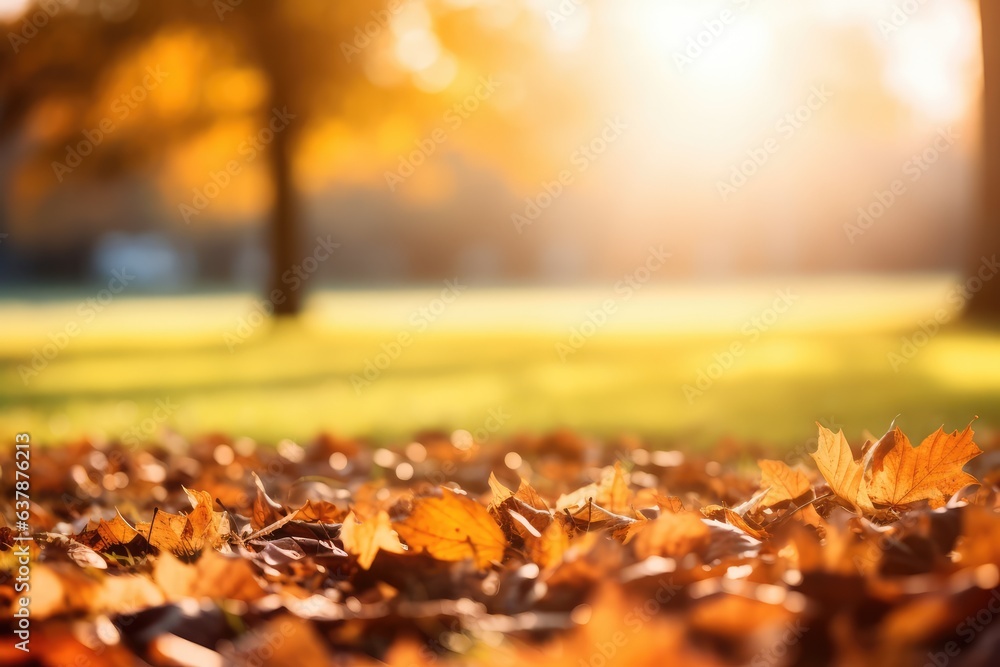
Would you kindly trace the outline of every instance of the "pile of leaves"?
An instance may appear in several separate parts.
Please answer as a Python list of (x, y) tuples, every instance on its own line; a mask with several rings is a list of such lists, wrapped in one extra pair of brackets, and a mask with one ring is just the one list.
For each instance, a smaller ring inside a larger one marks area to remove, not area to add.
[[(306, 447), (287, 441), (266, 449), (249, 440), (212, 436), (188, 443), (173, 435), (146, 449), (129, 448), (120, 443), (85, 441), (31, 451), (31, 653), (14, 648), (18, 532), (11, 501), (1, 507), (0, 558), (0, 664), (115, 666), (536, 664), (596, 667), (611, 665), (996, 665), (1000, 644), (1000, 455), (992, 445), (981, 451), (970, 427), (949, 434), (939, 429), (916, 447), (896, 428), (853, 451), (844, 435), (821, 427), (814, 446), (781, 460), (755, 459), (753, 448), (726, 442), (705, 456), (645, 447), (634, 437), (598, 444), (566, 431), (480, 447), (467, 432), (425, 433), (399, 448), (380, 448), (324, 435)], [(0, 460), (6, 500), (13, 499), (13, 459)]]

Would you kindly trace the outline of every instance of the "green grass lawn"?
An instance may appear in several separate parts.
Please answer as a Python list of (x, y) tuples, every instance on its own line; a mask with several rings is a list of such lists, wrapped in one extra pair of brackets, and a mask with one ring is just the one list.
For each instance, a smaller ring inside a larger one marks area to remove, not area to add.
[[(746, 286), (648, 287), (627, 301), (612, 290), (465, 290), (452, 304), (438, 304), (439, 288), (393, 292), (333, 291), (314, 294), (306, 315), (295, 323), (263, 323), (242, 340), (239, 325), (255, 309), (247, 294), (175, 298), (117, 298), (92, 318), (84, 306), (87, 293), (55, 300), (0, 300), (0, 430), (33, 432), (37, 441), (54, 442), (83, 435), (150, 438), (166, 427), (190, 436), (216, 430), (272, 442), (285, 437), (304, 441), (321, 430), (382, 440), (405, 437), (422, 428), (495, 429), (502, 434), (567, 426), (600, 436), (631, 432), (698, 447), (725, 435), (779, 445), (803, 442), (815, 434), (815, 420), (843, 426), (851, 439), (885, 428), (895, 416), (917, 438), (940, 425), (960, 427), (979, 414), (981, 428), (1000, 424), (1000, 336), (952, 326), (933, 336), (895, 371), (889, 359), (936, 309), (946, 307), (947, 280), (939, 276), (895, 281), (869, 278), (774, 281)], [(62, 350), (24, 381), (32, 357), (71, 323), (79, 328)], [(360, 387), (367, 363), (402, 339), (398, 356)], [(571, 340), (572, 330), (591, 333), (585, 322), (610, 298), (616, 307), (588, 338)], [(685, 395), (684, 385), (695, 387), (701, 371), (718, 375), (694, 400)], [(796, 299), (783, 313), (769, 312), (780, 289), (791, 289)], [(743, 345), (728, 369), (711, 368), (736, 343)]]

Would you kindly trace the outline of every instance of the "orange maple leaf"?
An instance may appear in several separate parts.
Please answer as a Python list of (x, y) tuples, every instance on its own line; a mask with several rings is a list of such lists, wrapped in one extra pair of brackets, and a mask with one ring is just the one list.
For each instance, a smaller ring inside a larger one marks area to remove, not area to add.
[(921, 500), (928, 500), (939, 506), (944, 504), (945, 498), (967, 485), (978, 483), (975, 477), (963, 471), (963, 465), (983, 452), (972, 440), (974, 433), (970, 424), (961, 433), (957, 431), (948, 434), (941, 428), (924, 440), (918, 447), (914, 448), (907, 437), (898, 428), (893, 432), (893, 438), (887, 439), (891, 449), (878, 453), (873, 464), (871, 480), (868, 485), (869, 497), (874, 503), (896, 507), (905, 505)]
[(502, 530), (483, 506), (466, 496), (442, 487), (442, 498), (428, 497), (416, 499), (412, 513), (407, 518), (394, 526), (399, 535), (410, 547), (424, 550), (435, 558), (444, 561), (457, 561), (472, 558), (479, 568), (485, 569), (494, 561), (501, 561), (507, 544)]

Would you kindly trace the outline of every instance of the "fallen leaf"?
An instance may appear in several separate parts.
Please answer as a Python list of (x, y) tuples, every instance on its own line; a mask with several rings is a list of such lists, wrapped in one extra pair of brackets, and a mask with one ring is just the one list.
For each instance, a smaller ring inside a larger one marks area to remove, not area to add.
[(222, 541), (229, 533), (227, 513), (212, 511), (212, 496), (206, 492), (185, 490), (194, 508), (189, 515), (178, 515), (158, 510), (155, 511), (151, 522), (137, 524), (136, 529), (139, 533), (145, 535), (149, 544), (159, 550), (169, 552), (181, 557), (192, 558), (207, 546), (214, 547)]
[(654, 556), (681, 558), (691, 553), (700, 554), (706, 550), (710, 541), (709, 528), (697, 514), (686, 512), (679, 513), (666, 513), (651, 521), (638, 522), (629, 527), (625, 543), (634, 542), (634, 548), (637, 556), (642, 559)]
[(389, 516), (385, 511), (380, 511), (374, 518), (362, 522), (357, 520), (353, 510), (344, 519), (341, 529), (340, 537), (347, 552), (356, 556), (360, 567), (365, 570), (369, 569), (379, 551), (384, 551), (392, 553), (403, 553), (405, 550), (392, 526)]
[(676, 513), (684, 511), (683, 501), (678, 497), (674, 496), (664, 496), (657, 493), (654, 497), (657, 507), (664, 512)]
[(273, 500), (267, 493), (265, 489), (262, 481), (256, 473), (251, 472), (257, 491), (257, 495), (253, 504), (251, 516), (252, 525), (255, 530), (259, 530), (276, 522), (287, 515), (287, 513), (282, 505)]
[(601, 483), (598, 490), (597, 503), (613, 513), (622, 514), (629, 510), (631, 493), (629, 489), (627, 475), (623, 470), (620, 462), (615, 462), (613, 468), (604, 470)]
[(868, 495), (864, 477), (864, 470), (860, 464), (856, 462), (842, 430), (835, 434), (821, 425), (817, 424), (819, 428), (818, 449), (810, 454), (833, 493), (853, 507), (870, 513), (875, 510)]
[(731, 525), (743, 531), (756, 539), (762, 539), (767, 537), (767, 533), (758, 525), (743, 517), (732, 509), (714, 505), (704, 508), (702, 511), (705, 517), (724, 523)]
[(143, 556), (149, 547), (145, 537), (134, 528), (117, 511), (115, 516), (110, 522), (101, 518), (94, 529), (85, 531), (74, 537), (75, 540), (91, 548), (98, 553), (104, 554), (115, 559), (126, 559)]
[(762, 507), (769, 507), (782, 502), (795, 500), (808, 493), (811, 487), (808, 477), (801, 471), (792, 468), (782, 461), (766, 460), (757, 461), (762, 473), (761, 488), (769, 489), (761, 501)]
[(977, 479), (962, 470), (963, 466), (982, 452), (972, 439), (974, 434), (970, 424), (960, 434), (957, 430), (947, 435), (941, 427), (914, 449), (907, 437), (897, 429), (889, 450), (877, 454), (877, 461), (873, 461), (872, 478), (869, 485), (869, 494), (872, 502), (896, 508), (921, 500), (929, 500), (936, 506), (942, 506), (948, 496), (968, 485), (978, 483)]
[(441, 487), (442, 497), (424, 497), (416, 500), (412, 511), (406, 519), (395, 524), (396, 532), (412, 548), (424, 550), (439, 561), (454, 561), (472, 559), (479, 568), (486, 569), (492, 562), (502, 560), (506, 545), (506, 540), (502, 530), (482, 505), (464, 495), (455, 492), (445, 487)]

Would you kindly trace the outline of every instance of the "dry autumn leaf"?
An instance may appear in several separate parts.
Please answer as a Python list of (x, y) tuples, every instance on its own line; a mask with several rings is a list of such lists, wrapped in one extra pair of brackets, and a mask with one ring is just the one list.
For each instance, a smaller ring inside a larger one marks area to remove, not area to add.
[(855, 461), (852, 451), (841, 429), (837, 434), (817, 423), (819, 429), (818, 450), (810, 454), (833, 493), (853, 507), (870, 513), (874, 511), (866, 486), (863, 467)]
[(629, 510), (632, 495), (628, 483), (628, 474), (624, 472), (620, 462), (615, 462), (613, 469), (604, 471), (596, 502), (613, 513), (624, 514)]
[(340, 537), (347, 552), (356, 556), (360, 567), (365, 570), (369, 569), (379, 551), (384, 551), (392, 553), (404, 553), (404, 548), (400, 542), (397, 533), (393, 530), (389, 515), (381, 510), (374, 518), (363, 521), (359, 521), (352, 510), (345, 518), (341, 530)]
[(872, 502), (896, 508), (921, 500), (929, 500), (936, 506), (943, 505), (947, 497), (968, 485), (978, 483), (974, 477), (963, 471), (963, 466), (982, 452), (973, 441), (974, 432), (969, 424), (961, 433), (957, 431), (948, 434), (941, 428), (924, 440), (918, 447), (914, 448), (907, 437), (897, 429), (890, 441), (891, 448), (877, 454), (868, 488), (868, 493)]
[(149, 544), (159, 550), (166, 551), (183, 558), (191, 558), (207, 546), (214, 547), (229, 534), (228, 520), (225, 513), (212, 511), (212, 495), (205, 492), (184, 489), (194, 509), (187, 515), (178, 515), (157, 510), (150, 522), (137, 524), (136, 529), (140, 534), (145, 535)]
[(75, 538), (79, 542), (85, 544), (98, 553), (114, 556), (138, 556), (144, 553), (147, 548), (146, 539), (122, 517), (116, 509), (116, 516), (110, 521), (100, 519), (96, 527), (92, 530), (85, 531)]
[[(997, 452), (976, 461), (974, 469), (984, 482), (977, 493), (954, 494), (973, 479), (960, 468), (978, 452), (970, 431), (948, 435), (938, 432), (916, 449), (892, 426), (886, 436), (868, 443), (857, 461), (842, 434), (822, 432), (816, 461), (841, 503), (823, 490), (814, 495), (809, 476), (778, 461), (761, 460), (761, 480), (736, 465), (713, 472), (707, 456), (684, 466), (657, 466), (639, 457), (630, 481), (612, 450), (594, 454), (593, 464), (547, 477), (526, 440), (516, 493), (491, 476), (492, 502), (451, 485), (458, 481), (479, 493), (496, 457), (477, 450), (440, 496), (414, 495), (411, 484), (423, 489), (434, 458), (414, 466), (414, 481), (366, 480), (365, 471), (330, 484), (335, 494), (304, 494), (302, 480), (328, 463), (316, 454), (265, 480), (278, 498), (298, 488), (295, 505), (278, 505), (247, 472), (224, 514), (212, 509), (226, 465), (197, 452), (205, 468), (195, 484), (209, 491), (188, 491), (175, 482), (164, 498), (127, 488), (113, 494), (124, 515), (96, 499), (100, 511), (47, 525), (31, 542), (31, 615), (38, 623), (30, 664), (64, 664), (74, 648), (54, 650), (53, 636), (74, 637), (95, 648), (90, 661), (106, 666), (112, 640), (128, 664), (170, 665), (241, 664), (266, 650), (269, 665), (293, 665), (302, 636), (314, 661), (340, 660), (348, 665), (391, 664), (408, 641), (418, 648), (405, 660), (425, 664), (575, 664), (614, 653), (614, 663), (661, 664), (664, 655), (685, 656), (683, 664), (717, 663), (860, 664), (871, 646), (884, 667), (910, 664), (932, 634), (944, 642), (961, 622), (996, 598), (996, 536), (1000, 531)], [(0, 512), (0, 600), (14, 600), (10, 571), (19, 566), (14, 533)], [(804, 640), (784, 644), (783, 633), (809, 627)], [(187, 513), (164, 513), (155, 506), (178, 507), (187, 497), (193, 508)], [(942, 503), (950, 493), (956, 500), (935, 511), (924, 505)], [(251, 530), (254, 509), (267, 525)], [(259, 468), (266, 469), (272, 453), (262, 453)], [(134, 528), (123, 516), (147, 518)], [(553, 509), (561, 492), (565, 507)]]
[(439, 561), (454, 561), (472, 559), (479, 568), (486, 569), (492, 562), (502, 560), (507, 542), (502, 530), (482, 505), (464, 495), (455, 492), (445, 487), (441, 487), (442, 498), (428, 497), (416, 499), (411, 515), (394, 525), (399, 536), (412, 548), (424, 550)]
[(562, 561), (564, 555), (569, 546), (569, 540), (566, 533), (557, 522), (553, 521), (548, 527), (537, 536), (525, 537), (525, 543), (527, 551), (533, 562), (543, 568), (553, 567)]
[(808, 493), (811, 487), (808, 477), (802, 471), (793, 469), (781, 461), (761, 459), (757, 462), (762, 472), (761, 488), (766, 488), (767, 492), (760, 502), (762, 507), (769, 507), (782, 502), (795, 500)]
[(709, 529), (699, 515), (689, 512), (665, 513), (654, 520), (634, 523), (629, 527), (625, 543), (634, 542), (634, 548), (638, 558), (646, 558), (656, 556), (680, 558), (690, 553), (701, 554), (708, 548), (710, 537)]

